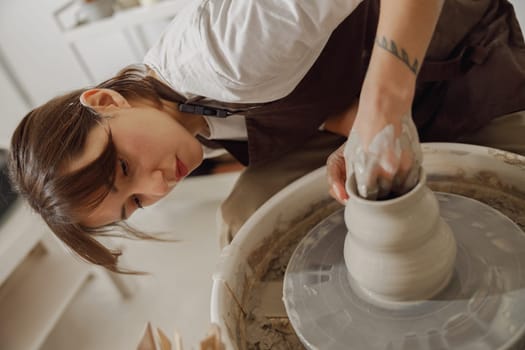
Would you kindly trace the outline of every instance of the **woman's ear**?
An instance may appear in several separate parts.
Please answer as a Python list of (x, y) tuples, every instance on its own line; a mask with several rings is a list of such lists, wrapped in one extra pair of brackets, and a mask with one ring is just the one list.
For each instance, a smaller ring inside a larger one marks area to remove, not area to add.
[(122, 95), (115, 91), (110, 89), (101, 89), (95, 88), (87, 90), (81, 94), (80, 99), (80, 103), (84, 106), (92, 109), (98, 112), (102, 112), (107, 111), (116, 107), (128, 107), (130, 106), (128, 102)]

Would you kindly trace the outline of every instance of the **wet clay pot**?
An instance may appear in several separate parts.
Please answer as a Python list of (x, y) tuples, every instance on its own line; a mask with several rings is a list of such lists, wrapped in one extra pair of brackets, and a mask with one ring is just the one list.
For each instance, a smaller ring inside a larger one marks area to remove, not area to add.
[(449, 227), (440, 216), (438, 203), (434, 194), (426, 185), (426, 174), (421, 170), (419, 183), (415, 188), (400, 197), (388, 200), (374, 201), (363, 199), (357, 193), (355, 179), (351, 179), (348, 187), (350, 198), (345, 209), (345, 222), (349, 231), (345, 239), (344, 258), (354, 288), (359, 289), (371, 302), (385, 306), (399, 306), (399, 302), (414, 302), (432, 298), (448, 284), (452, 275), (457, 249), (454, 237)]

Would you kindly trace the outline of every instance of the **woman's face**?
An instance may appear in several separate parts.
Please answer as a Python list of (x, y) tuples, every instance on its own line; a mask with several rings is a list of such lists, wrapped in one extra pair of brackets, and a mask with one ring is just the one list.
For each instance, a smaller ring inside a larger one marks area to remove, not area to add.
[(90, 227), (97, 227), (127, 219), (136, 209), (151, 205), (168, 194), (178, 183), (201, 163), (203, 158), (202, 147), (193, 134), (177, 121), (173, 115), (147, 105), (131, 105), (125, 103), (120, 105), (115, 104), (105, 109), (93, 107), (98, 112), (109, 116), (104, 123), (93, 128), (88, 135), (83, 154), (71, 162), (67, 168), (69, 172), (81, 168), (100, 156), (107, 144), (109, 129), (118, 155), (114, 187), (98, 207), (81, 219), (81, 223)]

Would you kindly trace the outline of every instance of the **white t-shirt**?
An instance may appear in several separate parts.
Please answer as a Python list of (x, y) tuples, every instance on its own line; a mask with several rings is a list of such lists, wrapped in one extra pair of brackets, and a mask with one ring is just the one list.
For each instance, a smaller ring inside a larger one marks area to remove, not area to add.
[[(213, 100), (232, 103), (261, 103), (276, 100), (286, 96), (294, 89), (316, 61), (333, 31), (358, 5), (362, 0), (195, 0), (183, 8), (170, 24), (167, 29), (146, 55), (144, 63), (153, 69), (157, 75), (181, 95), (189, 99), (198, 96), (203, 96)], [(210, 126), (210, 139), (246, 139), (244, 118), (229, 118), (223, 119), (205, 118)]]

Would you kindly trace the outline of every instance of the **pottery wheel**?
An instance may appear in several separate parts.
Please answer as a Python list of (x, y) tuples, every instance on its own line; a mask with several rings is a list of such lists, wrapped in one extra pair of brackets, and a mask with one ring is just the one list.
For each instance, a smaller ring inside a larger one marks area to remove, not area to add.
[(436, 193), (439, 202), (441, 215), (451, 227), (457, 242), (458, 248), (453, 277), (448, 286), (433, 299), (404, 305), (395, 309), (384, 309), (367, 302), (366, 298), (349, 278), (343, 256), (343, 248), (346, 231), (342, 209), (328, 217), (308, 233), (297, 247), (288, 265), (284, 279), (284, 301), (287, 313), (295, 331), (304, 345), (310, 349), (409, 350), (482, 349), (524, 349), (525, 342), (525, 235), (517, 225), (498, 211), (475, 200), (452, 194)]

